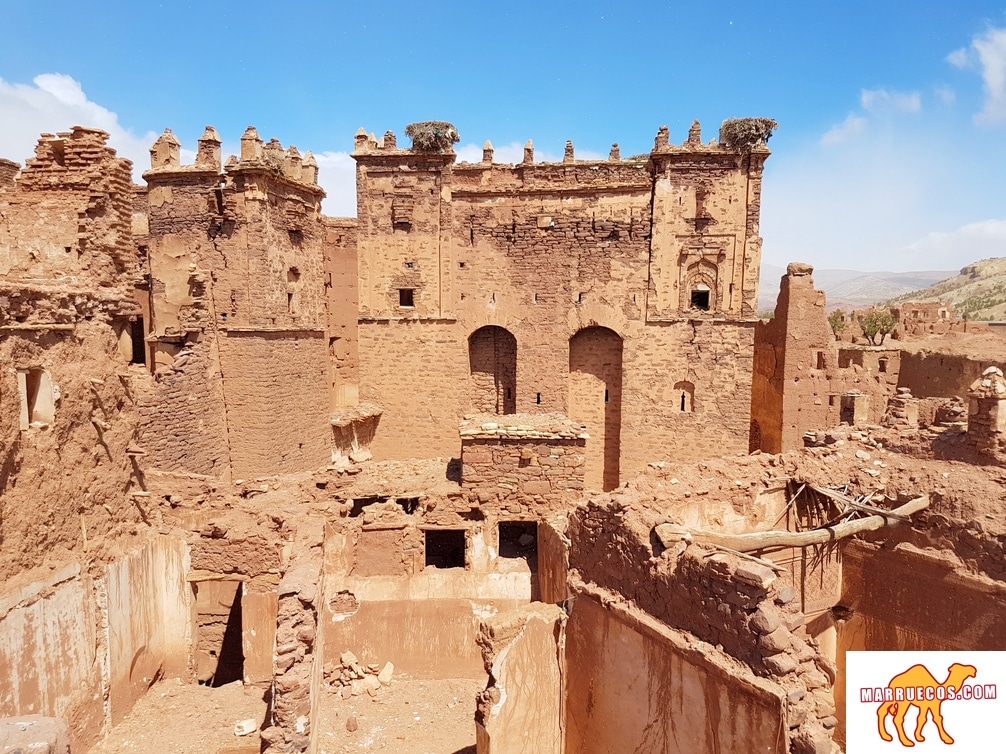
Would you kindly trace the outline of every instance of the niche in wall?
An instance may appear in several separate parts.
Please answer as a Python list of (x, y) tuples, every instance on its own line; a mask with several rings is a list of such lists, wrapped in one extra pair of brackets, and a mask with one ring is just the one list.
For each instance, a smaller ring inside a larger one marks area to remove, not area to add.
[(29, 368), (18, 370), (17, 375), (20, 398), (20, 430), (26, 430), (33, 426), (42, 426), (51, 424), (54, 420), (55, 412), (56, 391), (48, 373), (43, 368)]

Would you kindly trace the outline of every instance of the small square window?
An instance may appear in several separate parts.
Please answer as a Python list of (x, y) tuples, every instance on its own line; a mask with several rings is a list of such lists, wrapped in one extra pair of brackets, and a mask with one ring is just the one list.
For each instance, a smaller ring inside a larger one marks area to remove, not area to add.
[(408, 288), (399, 289), (399, 306), (404, 308), (407, 307), (414, 307), (414, 289)]
[(498, 523), (499, 551), (500, 558), (523, 558), (527, 561), (532, 570), (537, 570), (537, 523), (533, 521), (502, 521)]
[(450, 530), (431, 529), (425, 531), (425, 567), (446, 568), (465, 568), (465, 533), (464, 529)]
[(693, 290), (690, 297), (691, 307), (702, 310), (708, 311), (710, 307), (710, 294), (709, 290)]

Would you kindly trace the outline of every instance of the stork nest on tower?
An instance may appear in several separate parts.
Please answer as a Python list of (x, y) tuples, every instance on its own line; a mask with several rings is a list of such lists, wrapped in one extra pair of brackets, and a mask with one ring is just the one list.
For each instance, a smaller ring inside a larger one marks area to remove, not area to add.
[(444, 152), (453, 151), (453, 144), (459, 142), (460, 138), (456, 128), (451, 123), (444, 121), (423, 121), (406, 125), (405, 132), (412, 140), (412, 150), (423, 152)]
[(744, 152), (749, 152), (758, 145), (765, 145), (779, 124), (773, 119), (761, 117), (753, 117), (751, 118), (738, 118), (725, 120), (720, 127), (719, 141), (722, 146)]

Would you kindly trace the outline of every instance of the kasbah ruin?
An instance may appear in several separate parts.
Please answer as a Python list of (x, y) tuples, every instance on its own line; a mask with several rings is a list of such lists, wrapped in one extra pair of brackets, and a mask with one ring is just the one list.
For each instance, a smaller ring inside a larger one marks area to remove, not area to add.
[(696, 123), (675, 137), (662, 125), (648, 154), (581, 161), (569, 142), (562, 162), (536, 162), (531, 141), (520, 164), (497, 164), (488, 141), (480, 163), (456, 163), (454, 127), (431, 120), (379, 138), (360, 129), (355, 138), (358, 217), (325, 217), (315, 157), (246, 129), (237, 156), (222, 156), (220, 134), (207, 126), (190, 165), (170, 129), (153, 142), (142, 186), (95, 128), (40, 135), (34, 157), (0, 161), (0, 736), (11, 752), (435, 752), (439, 754), (728, 754), (825, 754), (844, 750), (846, 651), (860, 649), (1006, 650), (1006, 386), (1003, 337), (922, 307), (896, 331), (882, 346), (835, 339), (809, 266), (795, 261), (781, 280), (773, 319), (756, 317), (761, 257), (760, 199), (771, 119), (726, 120), (714, 139)]

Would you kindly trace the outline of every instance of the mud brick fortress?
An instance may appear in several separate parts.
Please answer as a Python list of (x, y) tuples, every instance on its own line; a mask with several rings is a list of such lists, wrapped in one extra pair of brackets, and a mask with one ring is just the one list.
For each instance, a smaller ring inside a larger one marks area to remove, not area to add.
[[(790, 264), (771, 321), (758, 321), (760, 187), (772, 121), (741, 118), (704, 142), (697, 121), (678, 144), (663, 126), (645, 155), (581, 161), (568, 142), (562, 162), (536, 162), (531, 141), (520, 164), (497, 164), (488, 141), (480, 163), (457, 163), (450, 123), (413, 124), (409, 149), (392, 133), (355, 135), (358, 217), (325, 217), (315, 157), (246, 129), (238, 155), (223, 157), (219, 133), (208, 126), (189, 165), (170, 129), (155, 140), (141, 186), (94, 128), (44, 135), (25, 164), (0, 159), (0, 720), (0, 744), (110, 753), (138, 715), (163, 732), (196, 727), (202, 752), (323, 752), (390, 725), (368, 700), (468, 683), (454, 722), (434, 715), (437, 736), (461, 736), (445, 753), (760, 752), (829, 754), (845, 743), (844, 659), (847, 649), (1006, 649), (1006, 511), (999, 483), (1006, 444), (1006, 385), (994, 347), (972, 356), (947, 332), (934, 351), (896, 342), (873, 348), (835, 340), (808, 265)], [(233, 711), (223, 735), (156, 704), (168, 694), (193, 710), (207, 706), (203, 692), (242, 695), (253, 717)], [(420, 750), (404, 728), (391, 745)]]

